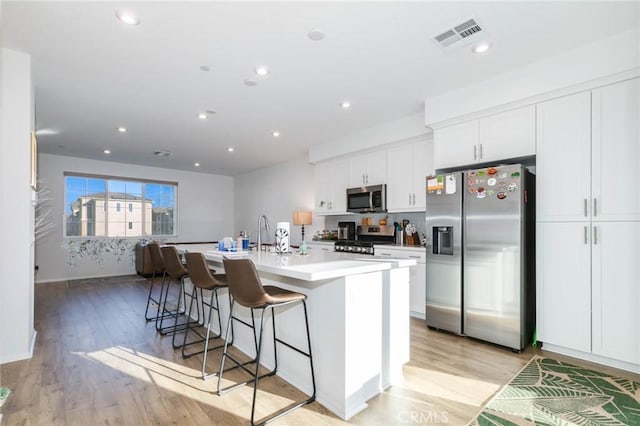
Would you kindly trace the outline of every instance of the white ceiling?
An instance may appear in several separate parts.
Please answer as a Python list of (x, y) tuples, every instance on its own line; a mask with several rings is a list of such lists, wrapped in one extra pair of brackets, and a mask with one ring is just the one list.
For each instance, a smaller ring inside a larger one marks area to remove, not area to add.
[[(32, 55), (40, 152), (179, 169), (235, 175), (304, 155), (310, 145), (331, 141), (378, 123), (421, 112), (425, 97), (436, 95), (622, 31), (638, 24), (639, 2), (212, 2), (47, 2), (2, 1), (3, 47), (24, 51)], [(473, 16), (483, 25), (494, 47), (484, 55), (472, 54), (468, 47), (444, 53), (431, 38)], [(142, 23), (130, 28), (115, 19), (115, 10), (125, 6), (134, 10)], [(311, 41), (306, 34), (315, 27), (327, 34), (323, 41)], [(271, 72), (265, 79), (255, 76), (254, 67), (267, 64)], [(218, 111), (206, 120), (197, 119), (197, 114), (209, 108)], [(171, 150), (175, 155), (161, 159), (152, 153), (159, 150)], [(338, 106), (343, 99), (351, 100), (352, 108), (344, 111)], [(258, 85), (250, 88), (243, 83), (246, 78), (258, 79)], [(128, 127), (127, 134), (118, 134), (116, 126)], [(57, 135), (44, 135), (42, 130), (55, 130)], [(282, 134), (277, 140), (271, 134), (276, 129)], [(200, 71), (202, 64), (211, 67), (209, 72)], [(113, 152), (109, 157), (102, 154), (106, 147)], [(228, 153), (227, 146), (233, 146), (236, 152)]]

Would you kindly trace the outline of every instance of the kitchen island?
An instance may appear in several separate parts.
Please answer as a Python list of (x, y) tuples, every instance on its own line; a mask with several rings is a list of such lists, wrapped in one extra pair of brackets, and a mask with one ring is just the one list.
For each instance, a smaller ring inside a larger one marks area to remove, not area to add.
[[(409, 359), (409, 267), (417, 263), (412, 259), (384, 259), (323, 251), (310, 253), (304, 256), (297, 254), (280, 255), (266, 252), (220, 253), (213, 245), (186, 245), (177, 247), (179, 251), (202, 252), (215, 269), (222, 270), (222, 256), (251, 258), (264, 284), (277, 286), (306, 294), (317, 389), (317, 401), (342, 419), (348, 419), (368, 406), (366, 401), (402, 379), (402, 367)], [(278, 347), (279, 376), (307, 394), (312, 393), (307, 359), (285, 347)], [(307, 348), (302, 306), (297, 305), (277, 310), (277, 332), (279, 337), (301, 348)], [(253, 336), (249, 328), (234, 324), (235, 336), (234, 346), (252, 358), (255, 354)], [(273, 346), (267, 344), (262, 355), (262, 365), (272, 369), (274, 361)], [(239, 317), (251, 321), (250, 310), (240, 307)], [(221, 298), (221, 311), (224, 319), (228, 317), (228, 304)], [(269, 326), (265, 331), (265, 343), (271, 340), (271, 331)]]

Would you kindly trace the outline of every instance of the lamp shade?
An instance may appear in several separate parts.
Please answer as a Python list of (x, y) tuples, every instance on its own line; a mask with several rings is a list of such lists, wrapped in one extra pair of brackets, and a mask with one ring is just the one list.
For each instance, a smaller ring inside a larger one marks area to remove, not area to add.
[(293, 214), (293, 223), (296, 225), (311, 225), (312, 223), (312, 212), (308, 211), (295, 211)]

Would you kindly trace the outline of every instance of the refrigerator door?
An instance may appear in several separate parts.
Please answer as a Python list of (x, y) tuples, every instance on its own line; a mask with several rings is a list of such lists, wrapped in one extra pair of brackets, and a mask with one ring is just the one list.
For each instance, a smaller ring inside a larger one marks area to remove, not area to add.
[(426, 212), (426, 230), (427, 234), (426, 261), (426, 321), (428, 326), (461, 334), (462, 330), (462, 209), (463, 174), (457, 172), (427, 177)]
[(524, 281), (523, 254), (524, 231), (523, 210), (523, 181), (524, 169), (519, 165), (511, 165), (471, 170), (465, 174), (464, 218), (465, 238), (463, 273), (464, 277), (463, 293), (464, 317), (464, 331), (465, 335), (520, 350), (521, 346), (522, 323), (521, 302)]

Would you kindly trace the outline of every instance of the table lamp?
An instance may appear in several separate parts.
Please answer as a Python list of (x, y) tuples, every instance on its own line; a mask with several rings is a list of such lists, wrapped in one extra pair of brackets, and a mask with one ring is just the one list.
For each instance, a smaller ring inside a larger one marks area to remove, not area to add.
[(312, 211), (295, 211), (293, 214), (293, 221), (294, 225), (301, 225), (301, 232), (302, 238), (301, 243), (299, 249), (300, 254), (307, 254), (307, 249), (304, 238), (304, 226), (312, 224)]

